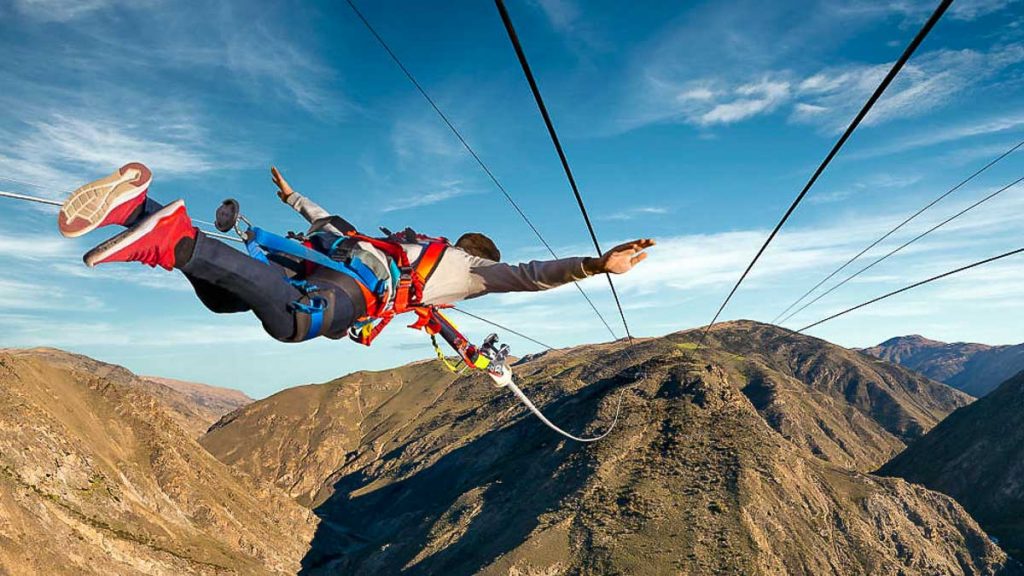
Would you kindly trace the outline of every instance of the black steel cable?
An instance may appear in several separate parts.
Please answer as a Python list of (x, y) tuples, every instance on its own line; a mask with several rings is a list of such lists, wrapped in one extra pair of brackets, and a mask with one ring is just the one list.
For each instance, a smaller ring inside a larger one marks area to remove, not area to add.
[[(372, 25), (355, 4), (353, 0), (345, 0), (352, 10), (367, 29), (412, 84), (434, 110), (493, 183), (533, 232), (548, 251), (555, 259), (559, 258), (553, 249), (533, 223), (510, 194), (446, 115), (398, 57), (388, 44)], [(579, 284), (574, 284), (614, 339), (618, 339), (617, 336), (591, 299)]]
[(790, 305), (773, 319), (772, 324), (777, 323), (784, 315), (788, 319), (787, 313), (833, 277), (873, 248), (885, 240), (924, 212), (962, 187), (1012, 153), (1024, 145), (1024, 139), (1000, 155), (941, 195), (937, 197), (876, 240), (829, 274)]
[[(599, 257), (603, 254), (593, 226), (562, 146), (518, 37), (505, 6), (503, 0), (495, 0), (497, 8), (538, 107), (546, 126), (583, 217), (588, 230)], [(605, 274), (625, 329), (627, 338), (631, 344), (633, 340), (616, 288), (610, 274)]]
[(873, 106), (892, 82), (906, 63), (951, 4), (953, 0), (942, 0), (939, 5), (896, 62), (816, 170), (780, 220), (731, 290), (704, 331), (698, 346), (703, 343), (708, 333), (737, 290), (761, 256), (810, 189), (866, 116)]
[(976, 262), (956, 269), (927, 279), (888, 293), (835, 314), (806, 326), (796, 331), (797, 333), (801, 333), (809, 329), (869, 305), (929, 283), (988, 263), (1024, 252), (1024, 248), (1020, 248), (1000, 255)]
[(971, 210), (984, 203), (1024, 180), (1024, 176), (993, 192), (943, 221), (896, 248), (867, 265), (808, 302), (782, 320), (783, 323), (863, 273), (902, 250)]
[(450, 309), (490, 325), (499, 329), (513, 334), (550, 350), (555, 350), (555, 348), (535, 339), (497, 323), (454, 306), (450, 308)]

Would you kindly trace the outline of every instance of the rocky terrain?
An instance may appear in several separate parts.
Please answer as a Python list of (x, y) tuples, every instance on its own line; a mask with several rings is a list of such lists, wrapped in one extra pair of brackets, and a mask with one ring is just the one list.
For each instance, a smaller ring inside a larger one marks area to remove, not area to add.
[(928, 339), (918, 335), (893, 338), (874, 347), (862, 350), (867, 354), (902, 365), (919, 372), (932, 379), (946, 383), (976, 397), (983, 397), (1003, 382), (1024, 369), (1024, 344), (1012, 346), (992, 346), (970, 343), (947, 343)]
[(969, 396), (890, 363), (877, 361), (858, 353), (818, 339), (794, 335), (772, 326), (751, 322), (735, 322), (723, 325), (708, 337), (708, 346), (729, 354), (735, 382), (743, 382), (742, 391), (768, 423), (790, 441), (824, 459), (862, 471), (874, 470), (934, 426), (951, 412), (972, 400)]
[(1019, 574), (1020, 570), (952, 498), (900, 480), (866, 474), (969, 400), (968, 396), (901, 368), (810, 338), (752, 322), (722, 324), (712, 332), (706, 348), (696, 350), (697, 332), (686, 332), (640, 342), (631, 350), (619, 343), (555, 351), (523, 359), (516, 367), (519, 382), (552, 419), (576, 434), (595, 433), (608, 424), (620, 393), (625, 407), (615, 433), (591, 446), (563, 440), (532, 418), (510, 394), (478, 375), (455, 376), (428, 362), (380, 373), (358, 373), (326, 384), (290, 389), (227, 415), (200, 440), (219, 459), (287, 491), (322, 519), (303, 564), (305, 573), (414, 574)]
[(241, 391), (197, 383), (158, 377), (146, 376), (141, 379), (171, 390), (175, 394), (169, 394), (158, 388), (149, 391), (158, 396), (171, 407), (173, 412), (186, 416), (181, 422), (197, 438), (206, 432), (208, 428), (225, 415), (254, 401)]
[(175, 412), (151, 392), (157, 384), (140, 379), (124, 369), (54, 350), (0, 351), (0, 574), (139, 574), (162, 575), (199, 574), (294, 574), (318, 523), (313, 515), (267, 484), (247, 477), (216, 460), (198, 445), (184, 425), (193, 415)]
[(978, 401), (955, 412), (924, 437), (916, 442), (880, 470), (881, 474), (901, 477), (954, 497), (973, 515), (990, 534), (997, 537), (1009, 552), (1019, 558), (1024, 557), (1024, 371)]

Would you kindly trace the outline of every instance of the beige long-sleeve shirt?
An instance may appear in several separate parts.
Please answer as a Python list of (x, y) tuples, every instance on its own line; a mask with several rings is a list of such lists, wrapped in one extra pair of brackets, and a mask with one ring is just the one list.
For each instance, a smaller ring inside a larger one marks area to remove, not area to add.
[[(583, 268), (583, 258), (579, 257), (530, 262), (510, 265), (474, 256), (458, 248), (453, 247), (445, 251), (434, 272), (424, 286), (423, 304), (450, 304), (492, 293), (498, 293), (546, 290), (588, 277)], [(332, 215), (312, 200), (294, 192), (286, 202), (310, 223)], [(387, 267), (387, 260), (385, 255), (366, 242), (359, 246), (374, 255)], [(411, 262), (419, 256), (421, 246), (414, 244), (403, 244)], [(324, 230), (337, 234), (342, 232), (328, 225)]]

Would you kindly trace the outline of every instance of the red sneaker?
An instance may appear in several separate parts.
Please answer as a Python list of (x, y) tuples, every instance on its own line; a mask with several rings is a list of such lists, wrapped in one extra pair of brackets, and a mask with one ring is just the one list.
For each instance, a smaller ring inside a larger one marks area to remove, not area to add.
[(196, 230), (188, 216), (183, 200), (177, 200), (159, 211), (151, 215), (131, 228), (102, 243), (88, 252), (84, 257), (85, 263), (91, 267), (101, 263), (118, 262), (141, 262), (153, 267), (158, 265), (168, 270), (175, 266), (175, 248), (181, 240), (187, 238), (196, 239)]
[(135, 209), (145, 201), (148, 188), (152, 179), (151, 171), (143, 164), (134, 162), (125, 165), (108, 177), (96, 180), (77, 189), (63, 204), (58, 215), (59, 232), (66, 237), (79, 237), (99, 227), (112, 224), (124, 225)]

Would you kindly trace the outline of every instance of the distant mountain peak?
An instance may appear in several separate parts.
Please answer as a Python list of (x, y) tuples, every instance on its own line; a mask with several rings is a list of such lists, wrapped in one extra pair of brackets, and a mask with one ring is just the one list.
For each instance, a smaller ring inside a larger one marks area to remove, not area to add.
[(932, 340), (916, 335), (892, 338), (874, 347), (863, 349), (864, 353), (898, 364), (919, 372), (932, 379), (943, 382), (977, 397), (984, 396), (1001, 383), (1024, 368), (1024, 344), (1013, 346), (992, 346), (983, 344), (960, 342), (949, 343)]

